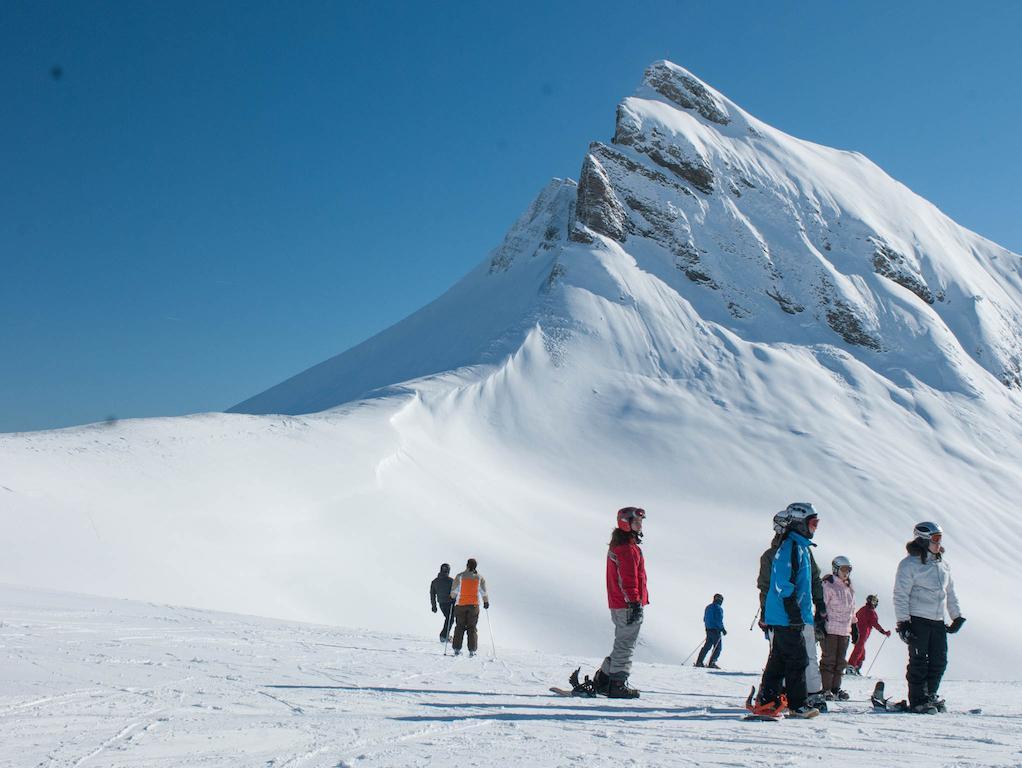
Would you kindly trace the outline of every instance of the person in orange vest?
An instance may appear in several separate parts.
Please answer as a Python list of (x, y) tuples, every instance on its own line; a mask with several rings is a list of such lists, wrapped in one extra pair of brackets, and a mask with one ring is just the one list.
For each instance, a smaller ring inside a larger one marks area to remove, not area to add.
[(473, 558), (468, 558), (466, 569), (455, 577), (451, 593), (451, 597), (455, 604), (454, 610), (455, 628), (452, 644), (454, 655), (460, 655), (464, 637), (467, 631), (469, 656), (476, 656), (478, 641), (477, 626), (481, 601), (483, 609), (489, 609), (488, 595), (485, 580), (477, 571), (477, 561)]

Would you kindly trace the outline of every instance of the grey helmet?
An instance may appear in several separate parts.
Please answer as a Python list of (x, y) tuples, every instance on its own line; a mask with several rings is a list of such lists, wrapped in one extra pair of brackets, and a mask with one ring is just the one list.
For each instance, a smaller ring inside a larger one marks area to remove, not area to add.
[(787, 513), (789, 522), (786, 530), (792, 530), (807, 538), (812, 538), (813, 534), (808, 527), (808, 521), (813, 518), (818, 518), (819, 516), (811, 503), (805, 502), (796, 502), (788, 505), (785, 511)]
[(773, 518), (773, 529), (776, 534), (783, 534), (787, 529), (790, 520), (790, 516), (787, 509), (785, 509), (775, 514)]
[(929, 542), (934, 535), (943, 535), (943, 530), (939, 524), (931, 522), (921, 522), (916, 524), (913, 530), (913, 535), (916, 540), (920, 539)]
[(852, 565), (849, 559), (844, 556), (837, 556), (832, 561), (832, 573), (837, 576), (841, 567), (847, 567), (850, 573), (852, 570)]

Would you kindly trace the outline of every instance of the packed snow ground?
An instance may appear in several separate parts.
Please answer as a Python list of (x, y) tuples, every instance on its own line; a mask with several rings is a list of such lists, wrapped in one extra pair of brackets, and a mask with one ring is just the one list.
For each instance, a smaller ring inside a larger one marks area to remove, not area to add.
[[(498, 644), (495, 658), (484, 620), (479, 658), (447, 657), (433, 636), (403, 636), (20, 588), (0, 587), (0, 766), (306, 766), (563, 766), (794, 765), (1001, 766), (1022, 765), (1022, 684), (948, 680), (944, 688), (952, 713), (934, 717), (873, 713), (867, 699), (873, 680), (847, 680), (853, 699), (814, 721), (742, 722), (742, 699), (758, 675), (754, 669), (714, 672), (673, 665), (637, 663), (632, 680), (645, 692), (639, 701), (557, 698), (546, 691), (550, 684), (562, 684), (576, 663), (590, 669), (598, 660), (507, 649)], [(904, 694), (903, 680), (890, 680), (891, 693)], [(982, 715), (963, 713), (982, 706)]]

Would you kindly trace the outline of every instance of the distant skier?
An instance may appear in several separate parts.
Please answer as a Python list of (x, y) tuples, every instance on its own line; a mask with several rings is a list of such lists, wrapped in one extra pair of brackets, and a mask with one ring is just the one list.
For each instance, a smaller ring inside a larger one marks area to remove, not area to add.
[(440, 567), (437, 577), (432, 580), (430, 587), (430, 595), (431, 609), (434, 614), (438, 611), (438, 606), (444, 617), (444, 623), (440, 635), (441, 642), (446, 642), (449, 636), (452, 616), (452, 610), (454, 603), (451, 597), (453, 586), (453, 579), (449, 576), (450, 570), (450, 564), (443, 563)]
[(455, 577), (450, 594), (455, 604), (453, 614), (456, 622), (452, 644), (454, 655), (460, 655), (464, 637), (467, 631), (468, 639), (468, 648), (470, 656), (476, 656), (478, 644), (477, 622), (479, 617), (480, 601), (483, 608), (488, 610), (489, 604), (485, 579), (477, 572), (477, 561), (473, 558), (468, 558), (466, 569)]
[(606, 565), (606, 582), (609, 606), (615, 631), (613, 648), (593, 677), (594, 690), (611, 698), (639, 698), (639, 690), (628, 687), (627, 682), (632, 664), (632, 657), (643, 619), (643, 607), (649, 603), (644, 559), (640, 546), (645, 510), (635, 507), (624, 507), (617, 512), (617, 526), (613, 532), (608, 549)]
[(717, 661), (722, 650), (722, 636), (727, 634), (723, 621), (723, 611), (722, 606), (724, 598), (718, 593), (713, 596), (713, 600), (704, 610), (704, 625), (706, 633), (706, 640), (698, 656), (694, 666), (703, 667), (706, 654), (713, 650), (708, 664), (708, 668), (719, 669)]
[(822, 579), (827, 613), (820, 665), (823, 689), (827, 699), (847, 700), (850, 695), (841, 688), (842, 677), (846, 663), (845, 659), (855, 619), (853, 614), (855, 601), (853, 588), (850, 577), (852, 566), (847, 557), (839, 556), (832, 560), (832, 572)]
[(852, 671), (852, 674), (861, 675), (861, 667), (865, 658), (866, 643), (874, 627), (885, 636), (890, 637), (891, 632), (880, 625), (876, 609), (879, 602), (876, 595), (869, 595), (864, 605), (856, 612), (856, 620), (853, 626), (852, 639), (854, 647), (848, 661), (848, 669)]
[[(810, 718), (819, 714), (819, 710), (807, 704), (806, 679), (807, 654), (803, 634), (804, 627), (813, 623), (812, 576), (810, 557), (811, 540), (819, 522), (818, 514), (810, 503), (797, 503), (788, 506), (787, 522), (772, 561), (770, 581), (765, 603), (764, 619), (771, 636), (769, 657), (763, 674), (758, 697), (753, 711), (758, 714), (777, 714), (787, 707), (789, 717)], [(782, 689), (786, 690), (786, 700), (782, 696)]]
[[(811, 587), (815, 616), (814, 622), (803, 626), (803, 639), (807, 660), (805, 675), (808, 704), (822, 712), (826, 712), (827, 708), (817, 656), (817, 639), (815, 626), (819, 625), (822, 629), (827, 617), (820, 572), (810, 548), (809, 555), (811, 574)], [(757, 581), (760, 598), (760, 616), (759, 627), (769, 636), (765, 619), (766, 613), (766, 600), (769, 590), (773, 558), (790, 523), (792, 513), (797, 512), (801, 515), (812, 508), (812, 504), (793, 503), (775, 515), (773, 519), (774, 537), (769, 548), (761, 555), (759, 575)]]
[[(908, 685), (908, 707), (913, 712), (931, 714), (944, 709), (944, 703), (937, 694), (947, 663), (947, 633), (957, 633), (964, 623), (948, 564), (943, 560), (942, 528), (933, 522), (921, 522), (914, 527), (912, 540), (906, 545), (907, 555), (899, 564), (896, 575), (893, 598), (896, 618), (896, 631), (909, 648), (909, 658), (906, 677)], [(953, 619), (949, 625), (945, 624), (946, 615)]]

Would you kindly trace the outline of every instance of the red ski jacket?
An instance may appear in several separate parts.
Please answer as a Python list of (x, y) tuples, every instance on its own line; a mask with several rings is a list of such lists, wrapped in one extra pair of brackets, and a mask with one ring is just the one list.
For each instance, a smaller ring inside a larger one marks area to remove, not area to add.
[(863, 642), (869, 635), (874, 627), (882, 632), (886, 633), (886, 631), (879, 623), (878, 616), (875, 610), (867, 603), (858, 610), (856, 614), (856, 622), (860, 639)]
[(607, 582), (608, 604), (611, 609), (625, 609), (628, 603), (638, 602), (642, 605), (649, 605), (644, 558), (639, 546), (634, 541), (609, 548), (607, 558), (606, 578)]

